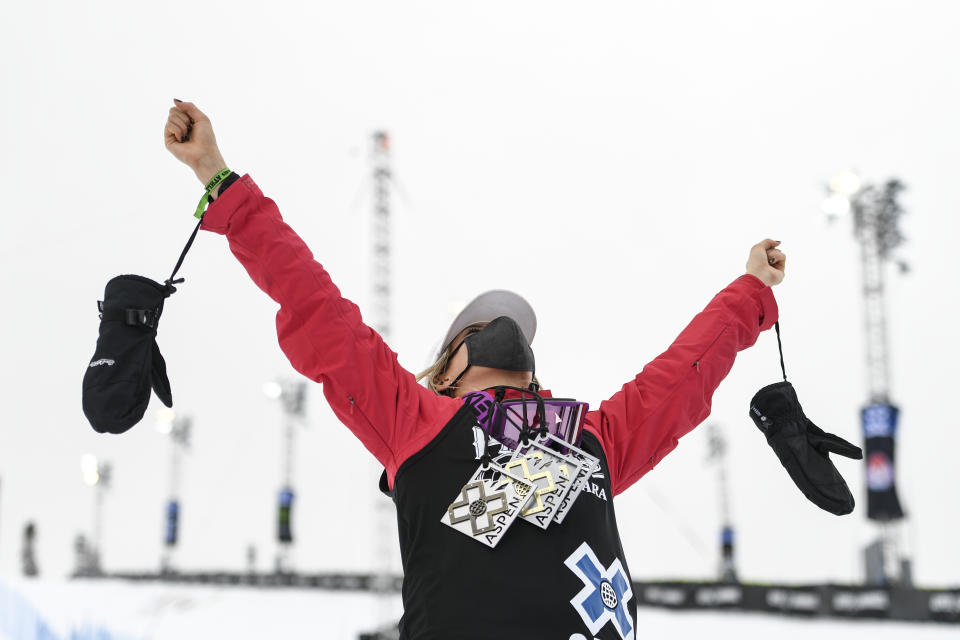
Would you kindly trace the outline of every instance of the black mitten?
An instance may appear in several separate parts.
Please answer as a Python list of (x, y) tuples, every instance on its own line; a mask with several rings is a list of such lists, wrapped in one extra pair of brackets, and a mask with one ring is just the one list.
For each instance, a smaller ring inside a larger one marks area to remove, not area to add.
[(796, 485), (809, 500), (821, 508), (836, 515), (844, 515), (854, 511), (854, 499), (845, 481), (827, 455), (833, 453), (854, 459), (862, 459), (863, 455), (860, 448), (833, 434), (824, 432), (805, 416), (791, 382), (783, 381), (766, 386), (756, 393), (750, 404), (750, 416), (759, 429), (765, 434), (767, 441)]
[(163, 285), (147, 278), (135, 275), (121, 275), (107, 282), (103, 301), (98, 303), (101, 313), (101, 320), (96, 348), (83, 379), (83, 411), (94, 429), (99, 432), (122, 433), (141, 420), (149, 402), (151, 387), (166, 406), (172, 406), (172, 397), (164, 360), (156, 343), (157, 328), (165, 299), (176, 290), (172, 285)]
[(165, 362), (154, 337), (152, 348), (151, 371), (151, 385), (153, 390), (159, 399), (168, 407), (172, 407), (172, 394), (170, 384), (167, 375)]

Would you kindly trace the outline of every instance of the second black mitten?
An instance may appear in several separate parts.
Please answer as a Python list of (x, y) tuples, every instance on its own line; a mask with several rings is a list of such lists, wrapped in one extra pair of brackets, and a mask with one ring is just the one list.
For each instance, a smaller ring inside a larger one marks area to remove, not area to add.
[(784, 381), (766, 386), (756, 393), (750, 404), (750, 417), (766, 437), (767, 441), (796, 485), (807, 498), (819, 507), (836, 515), (844, 515), (853, 511), (855, 501), (845, 481), (828, 456), (830, 452), (854, 459), (862, 459), (863, 455), (860, 448), (833, 434), (826, 433), (809, 420), (804, 414), (795, 390), (790, 382)]
[(164, 360), (156, 343), (157, 328), (165, 299), (176, 289), (141, 276), (133, 275), (121, 275), (110, 280), (105, 287), (104, 299), (99, 304), (101, 319), (95, 352), (84, 375), (82, 391), (83, 410), (91, 425), (98, 432), (121, 433), (129, 429), (143, 417), (149, 402), (151, 387), (166, 406), (172, 406), (172, 397)]

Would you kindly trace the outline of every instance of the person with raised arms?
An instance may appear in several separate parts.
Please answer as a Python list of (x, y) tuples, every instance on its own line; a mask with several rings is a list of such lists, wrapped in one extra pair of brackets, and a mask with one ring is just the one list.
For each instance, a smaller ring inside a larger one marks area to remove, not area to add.
[(192, 103), (175, 101), (164, 127), (166, 148), (210, 188), (201, 228), (222, 235), (253, 281), (280, 305), (276, 320), (279, 344), (297, 372), (318, 383), (335, 414), (385, 468), (380, 487), (396, 504), (403, 571), (401, 639), (541, 638), (547, 640), (636, 638), (636, 604), (612, 501), (650, 470), (710, 413), (712, 395), (731, 368), (738, 352), (754, 344), (760, 332), (774, 326), (779, 312), (771, 288), (783, 281), (786, 258), (777, 241), (766, 239), (750, 248), (745, 272), (720, 291), (663, 352), (593, 411), (577, 400), (555, 398), (538, 383), (532, 346), (537, 323), (532, 307), (520, 296), (508, 290), (487, 291), (469, 303), (448, 329), (435, 363), (418, 377), (403, 368), (379, 335), (364, 323), (357, 306), (342, 295), (327, 272), (250, 176), (230, 173), (217, 145), (210, 119)]

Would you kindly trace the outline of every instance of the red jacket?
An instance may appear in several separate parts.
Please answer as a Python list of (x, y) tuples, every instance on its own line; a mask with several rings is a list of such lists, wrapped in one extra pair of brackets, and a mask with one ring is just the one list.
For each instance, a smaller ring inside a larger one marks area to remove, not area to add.
[[(418, 383), (376, 332), (363, 323), (358, 307), (343, 296), (303, 241), (282, 219), (276, 204), (264, 195), (247, 174), (208, 207), (202, 228), (226, 235), (230, 248), (257, 285), (281, 305), (276, 318), (279, 344), (296, 370), (323, 386), (324, 395), (338, 418), (352, 431), (385, 468), (390, 487), (399, 466), (433, 439), (462, 405), (462, 400), (438, 395)], [(779, 313), (771, 289), (753, 275), (743, 275), (720, 292), (688, 325), (670, 347), (596, 410), (587, 413), (585, 428), (597, 436), (607, 458), (614, 495), (629, 487), (677, 446), (678, 440), (709, 415), (713, 392), (732, 367), (737, 352), (754, 344), (760, 331), (772, 327)]]

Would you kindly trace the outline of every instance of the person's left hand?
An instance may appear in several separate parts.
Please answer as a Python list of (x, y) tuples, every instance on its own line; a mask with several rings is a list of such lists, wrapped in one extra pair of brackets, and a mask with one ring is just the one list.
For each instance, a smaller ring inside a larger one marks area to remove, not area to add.
[(786, 255), (777, 248), (781, 242), (765, 239), (752, 247), (746, 265), (746, 272), (755, 276), (769, 286), (775, 286), (783, 280), (785, 272)]

